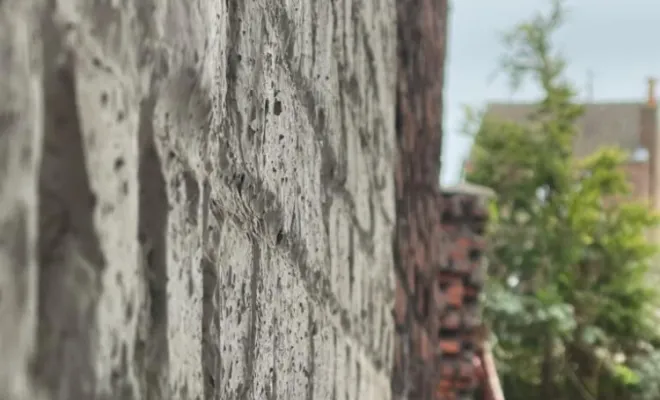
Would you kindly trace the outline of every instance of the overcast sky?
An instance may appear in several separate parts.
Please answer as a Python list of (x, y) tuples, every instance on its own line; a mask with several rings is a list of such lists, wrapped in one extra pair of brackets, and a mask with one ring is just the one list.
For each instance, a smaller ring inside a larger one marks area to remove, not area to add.
[[(557, 45), (569, 62), (568, 75), (580, 88), (586, 88), (588, 71), (593, 72), (593, 92), (595, 100), (645, 100), (647, 91), (646, 82), (649, 76), (660, 76), (660, 0), (568, 0), (570, 10), (567, 23), (557, 36)], [(502, 52), (501, 33), (549, 4), (547, 0), (453, 0), (450, 23), (448, 66), (446, 75), (442, 180), (446, 183), (453, 183), (458, 179), (460, 165), (470, 148), (470, 140), (459, 133), (463, 118), (461, 106), (465, 104), (480, 107), (490, 100), (529, 100), (537, 93), (532, 86), (512, 94), (503, 78), (489, 83), (489, 78), (497, 65), (498, 58)]]

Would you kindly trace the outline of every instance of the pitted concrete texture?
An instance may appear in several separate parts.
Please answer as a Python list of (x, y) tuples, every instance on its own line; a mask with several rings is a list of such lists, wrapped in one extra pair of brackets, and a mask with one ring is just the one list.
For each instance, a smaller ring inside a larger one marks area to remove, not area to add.
[(9, 0), (0, 3), (0, 242), (0, 400), (135, 399), (389, 399), (393, 341), (393, 279), (395, 48), (394, 0), (125, 0)]

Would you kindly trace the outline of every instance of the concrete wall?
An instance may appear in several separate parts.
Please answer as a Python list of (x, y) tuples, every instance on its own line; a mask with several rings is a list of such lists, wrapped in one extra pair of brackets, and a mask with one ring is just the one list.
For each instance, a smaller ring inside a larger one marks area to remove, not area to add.
[(0, 399), (389, 399), (393, 341), (393, 275), (392, 238), (394, 215), (393, 165), (396, 44), (394, 0), (125, 0), (11, 0), (0, 2), (0, 353)]

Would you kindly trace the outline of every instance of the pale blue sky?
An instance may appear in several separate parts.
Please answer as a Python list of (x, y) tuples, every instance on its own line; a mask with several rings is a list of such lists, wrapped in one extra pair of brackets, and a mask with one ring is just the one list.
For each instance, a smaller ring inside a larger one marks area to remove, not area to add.
[[(645, 100), (647, 91), (646, 82), (648, 76), (660, 77), (660, 0), (569, 0), (570, 13), (566, 25), (557, 36), (557, 45), (569, 62), (568, 75), (579, 88), (586, 88), (588, 71), (593, 71), (593, 91), (595, 100)], [(443, 183), (453, 183), (458, 179), (460, 165), (470, 148), (470, 140), (459, 133), (463, 118), (461, 106), (465, 104), (481, 107), (489, 100), (497, 99), (528, 100), (536, 95), (534, 88), (526, 88), (512, 95), (504, 78), (489, 83), (488, 78), (495, 69), (502, 50), (501, 33), (548, 4), (547, 0), (453, 0), (450, 24), (448, 66), (446, 75), (442, 179)]]

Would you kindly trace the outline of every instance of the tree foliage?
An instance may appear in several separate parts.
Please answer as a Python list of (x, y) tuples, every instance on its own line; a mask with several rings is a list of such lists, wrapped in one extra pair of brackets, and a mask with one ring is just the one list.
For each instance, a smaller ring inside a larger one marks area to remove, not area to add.
[(655, 291), (648, 282), (650, 264), (656, 249), (647, 239), (647, 231), (659, 222), (646, 205), (632, 200), (623, 167), (628, 156), (615, 148), (604, 148), (584, 160), (574, 158), (572, 149), (583, 108), (576, 100), (576, 92), (564, 75), (565, 61), (552, 45), (553, 35), (564, 21), (565, 11), (560, 1), (554, 1), (550, 12), (539, 14), (517, 26), (506, 35), (506, 50), (501, 65), (515, 88), (528, 80), (542, 88), (543, 96), (527, 123), (519, 124), (483, 117), (477, 126), (468, 181), (494, 188), (498, 196), (492, 205), (490, 232), (490, 278), (484, 313), (495, 339), (494, 349), (507, 399), (660, 399), (660, 364), (660, 353), (657, 349), (659, 329), (654, 320)]

